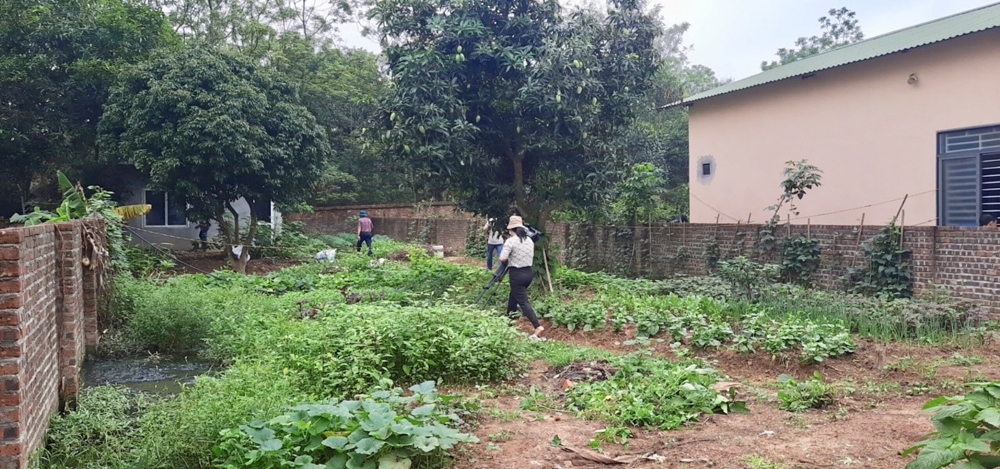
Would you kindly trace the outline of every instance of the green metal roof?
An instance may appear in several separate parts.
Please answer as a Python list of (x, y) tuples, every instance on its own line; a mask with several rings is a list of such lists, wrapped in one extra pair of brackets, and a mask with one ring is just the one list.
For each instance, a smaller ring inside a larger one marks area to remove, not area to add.
[(902, 29), (845, 46), (790, 63), (689, 97), (665, 107), (672, 107), (765, 84), (812, 73), (911, 49), (994, 28), (1000, 27), (1000, 2), (987, 6)]

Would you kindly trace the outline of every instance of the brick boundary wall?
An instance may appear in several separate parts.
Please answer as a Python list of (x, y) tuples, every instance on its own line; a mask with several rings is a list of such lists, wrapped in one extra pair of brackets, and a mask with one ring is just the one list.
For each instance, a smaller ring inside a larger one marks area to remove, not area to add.
[(359, 211), (364, 210), (368, 212), (370, 218), (374, 219), (459, 219), (470, 220), (472, 216), (464, 212), (458, 211), (456, 203), (437, 202), (423, 205), (401, 204), (358, 205), (315, 208), (313, 212), (289, 214), (282, 218), (286, 221), (299, 221), (305, 224), (307, 233), (332, 233), (353, 232), (356, 228), (356, 218)]
[[(762, 225), (730, 224), (657, 224), (635, 227), (574, 223), (550, 223), (547, 230), (561, 261), (566, 265), (588, 271), (641, 272), (645, 277), (659, 278), (675, 275), (705, 275), (709, 273), (709, 247), (715, 248), (721, 260), (743, 255), (780, 264), (780, 252), (761, 255), (756, 246)], [(983, 228), (931, 227), (904, 227), (904, 247), (911, 249), (915, 288), (918, 294), (931, 285), (946, 287), (956, 297), (971, 301), (996, 311), (1000, 308), (1000, 230)], [(842, 278), (851, 267), (863, 268), (864, 264), (858, 255), (862, 245), (880, 230), (882, 226), (779, 225), (774, 233), (779, 251), (782, 240), (790, 235), (804, 235), (819, 240), (822, 260), (814, 279), (825, 289), (842, 289)], [(412, 212), (406, 217), (374, 217), (375, 231), (397, 240), (444, 245), (449, 253), (464, 253), (469, 230), (477, 230), (481, 221), (467, 216), (459, 219), (419, 218)], [(299, 219), (307, 224), (307, 231), (325, 233), (352, 232), (356, 227), (347, 221), (337, 225), (324, 220)], [(632, 264), (623, 267), (623, 259)]]
[(94, 219), (0, 230), (0, 469), (22, 469), (27, 467), (30, 453), (42, 445), (49, 420), (64, 402), (73, 398), (79, 387), (79, 375), (86, 347), (96, 345), (98, 340), (97, 319), (98, 290), (94, 271), (82, 265), (85, 248), (84, 230), (85, 224), (103, 234), (103, 223)]

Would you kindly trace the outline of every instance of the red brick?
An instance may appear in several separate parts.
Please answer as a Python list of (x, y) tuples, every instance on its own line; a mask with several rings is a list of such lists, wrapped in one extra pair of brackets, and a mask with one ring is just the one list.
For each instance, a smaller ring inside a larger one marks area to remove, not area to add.
[(10, 229), (0, 230), (0, 244), (10, 244), (14, 245), (19, 244), (22, 240), (22, 234), (19, 228)]
[(20, 280), (16, 278), (0, 278), (0, 294), (9, 293), (15, 293), (20, 292), (22, 288), (22, 284)]
[(0, 445), (0, 457), (9, 457), (20, 456), (22, 449), (22, 443), (5, 443)]
[(0, 278), (9, 277), (19, 277), (23, 275), (23, 268), (19, 262), (1, 261), (0, 264)]
[(22, 304), (22, 300), (20, 294), (2, 294), (0, 297), (0, 309), (15, 309), (20, 308)]
[(0, 394), (0, 406), (18, 406), (21, 402), (21, 397), (19, 392), (4, 392)]
[(20, 407), (7, 407), (0, 410), (0, 424), (15, 423), (20, 422)]
[(0, 246), (0, 261), (18, 260), (21, 256), (21, 252), (18, 246)]
[(14, 345), (0, 345), (0, 358), (13, 358), (22, 356), (22, 350), (20, 346)]

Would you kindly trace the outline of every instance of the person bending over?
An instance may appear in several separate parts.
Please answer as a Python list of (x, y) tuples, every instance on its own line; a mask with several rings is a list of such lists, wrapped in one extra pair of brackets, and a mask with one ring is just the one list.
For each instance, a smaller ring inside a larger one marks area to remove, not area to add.
[(507, 264), (510, 288), (507, 310), (508, 314), (516, 312), (518, 307), (534, 328), (534, 332), (529, 338), (533, 340), (540, 340), (539, 334), (544, 331), (529, 300), (527, 291), (533, 280), (532, 266), (534, 255), (534, 243), (528, 235), (521, 217), (517, 216), (511, 216), (507, 228), (512, 235), (504, 243), (499, 262)]

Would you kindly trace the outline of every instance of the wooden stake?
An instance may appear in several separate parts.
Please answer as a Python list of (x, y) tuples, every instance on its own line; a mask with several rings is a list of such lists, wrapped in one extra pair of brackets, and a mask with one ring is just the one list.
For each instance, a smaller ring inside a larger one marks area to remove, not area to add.
[(811, 239), (811, 219), (807, 219), (807, 239)]
[(786, 234), (786, 238), (791, 236), (791, 225), (790, 214), (787, 214)]
[(547, 260), (547, 252), (543, 247), (543, 259), (547, 277), (549, 289), (550, 289), (550, 293), (554, 292), (553, 283), (552, 285), (551, 275), (549, 267)]
[(865, 213), (863, 213), (861, 219), (858, 230), (858, 234), (854, 254), (852, 257), (851, 268), (855, 268), (858, 256), (858, 248), (860, 248), (863, 232), (864, 227)]
[(906, 194), (903, 199), (895, 217), (893, 218), (892, 222), (895, 223), (897, 219), (899, 219), (901, 213), (906, 202), (908, 198), (908, 194)]
[(751, 211), (749, 215), (748, 213), (748, 225), (752, 224), (751, 223), (752, 216), (752, 212)]
[(901, 250), (903, 246), (903, 245), (905, 222), (905, 210), (901, 211), (900, 231), (900, 235), (899, 246)]
[(719, 228), (719, 223), (721, 214), (717, 214), (716, 220), (715, 223), (715, 237), (717, 241)]

